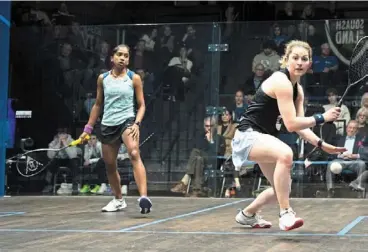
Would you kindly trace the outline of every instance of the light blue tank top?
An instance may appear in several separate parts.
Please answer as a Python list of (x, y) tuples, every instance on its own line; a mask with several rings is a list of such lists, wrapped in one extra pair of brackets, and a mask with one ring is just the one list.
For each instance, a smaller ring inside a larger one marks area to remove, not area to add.
[(103, 76), (104, 103), (104, 109), (103, 116), (101, 124), (108, 126), (115, 126), (119, 125), (123, 123), (129, 118), (135, 117), (134, 104), (134, 93), (133, 78), (134, 72), (127, 70), (127, 74), (123, 77), (116, 78), (112, 76), (110, 72), (104, 73)]

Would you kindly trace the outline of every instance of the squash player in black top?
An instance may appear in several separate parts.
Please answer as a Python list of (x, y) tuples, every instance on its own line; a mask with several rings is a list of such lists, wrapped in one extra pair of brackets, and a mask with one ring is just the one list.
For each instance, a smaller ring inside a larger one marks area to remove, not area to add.
[(238, 223), (256, 228), (270, 228), (272, 224), (256, 214), (265, 204), (278, 202), (280, 207), (279, 224), (280, 229), (287, 231), (303, 226), (303, 219), (296, 217), (289, 203), (289, 196), (291, 188), (291, 179), (290, 172), (293, 162), (293, 154), (290, 147), (277, 138), (276, 121), (280, 114), (288, 132), (295, 132), (314, 146), (318, 146), (328, 153), (333, 154), (344, 152), (346, 148), (336, 147), (324, 142), (309, 129), (316, 125), (335, 120), (339, 117), (341, 111), (339, 107), (332, 108), (323, 114), (319, 114), (309, 117), (304, 117), (304, 93), (300, 83), (300, 78), (311, 67), (312, 49), (306, 42), (294, 40), (289, 42), (285, 49), (285, 53), (281, 61), (281, 70), (274, 73), (264, 81), (257, 91), (254, 100), (240, 119), (240, 123), (232, 141), (232, 158), (234, 165), (237, 170), (249, 161), (257, 162), (272, 187), (263, 191), (252, 203), (237, 215), (235, 219)]

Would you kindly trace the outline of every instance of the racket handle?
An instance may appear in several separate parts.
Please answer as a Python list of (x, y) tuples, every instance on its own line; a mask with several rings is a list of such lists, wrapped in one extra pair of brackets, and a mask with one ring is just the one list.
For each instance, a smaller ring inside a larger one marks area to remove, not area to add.
[[(75, 140), (70, 143), (70, 146), (74, 146), (78, 145), (82, 143), (82, 139), (80, 138), (76, 140)], [(87, 135), (84, 140), (88, 140), (91, 138), (89, 137), (91, 136)]]
[(341, 108), (343, 100), (342, 99), (338, 102), (337, 107), (340, 107)]

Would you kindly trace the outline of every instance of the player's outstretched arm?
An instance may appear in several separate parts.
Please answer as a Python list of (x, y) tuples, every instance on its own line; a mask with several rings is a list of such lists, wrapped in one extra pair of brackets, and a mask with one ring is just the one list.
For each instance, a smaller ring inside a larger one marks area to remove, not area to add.
[[(304, 129), (296, 131), (302, 138), (310, 143), (315, 146), (321, 148), (326, 152), (330, 154), (338, 154), (344, 152), (346, 149), (343, 147), (337, 147), (321, 141), (321, 139), (309, 128), (305, 129)], [(303, 117), (305, 116), (304, 107), (304, 93), (302, 88), (298, 83), (298, 97), (295, 104), (296, 108), (296, 116), (299, 117)]]
[[(335, 120), (339, 117), (341, 109), (337, 107), (322, 114), (317, 114), (310, 117), (299, 116), (297, 115), (293, 99), (293, 87), (288, 79), (284, 74), (280, 73), (276, 73), (273, 75), (275, 82), (275, 87), (274, 91), (277, 101), (279, 109), (281, 115), (286, 128), (290, 132), (294, 132), (305, 129), (310, 128), (318, 124), (321, 124), (325, 122)], [(298, 96), (302, 95), (298, 91)], [(305, 99), (302, 97), (302, 101)]]

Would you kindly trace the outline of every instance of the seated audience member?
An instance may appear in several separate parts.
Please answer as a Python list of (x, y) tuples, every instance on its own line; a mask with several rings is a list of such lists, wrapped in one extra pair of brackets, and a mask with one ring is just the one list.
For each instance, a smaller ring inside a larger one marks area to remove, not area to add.
[(276, 47), (276, 52), (280, 55), (282, 55), (284, 52), (284, 42), (286, 41), (287, 37), (286, 35), (282, 34), (281, 28), (278, 24), (274, 24), (272, 28), (273, 28), (273, 31), (272, 38), (275, 43)]
[(294, 3), (287, 1), (289, 2), (285, 2), (284, 7), (283, 9), (278, 11), (277, 14), (277, 20), (293, 20), (291, 21), (297, 20), (299, 19), (299, 15), (297, 10), (294, 9)]
[[(78, 181), (79, 169), (78, 150), (76, 146), (73, 146), (61, 151), (57, 153), (57, 156), (55, 156), (56, 152), (52, 151), (48, 151), (47, 155), (50, 159), (54, 158), (52, 162), (47, 169), (47, 173), (45, 177), (46, 186), (43, 190), (44, 193), (50, 193), (53, 188), (53, 179), (57, 171), (60, 166), (64, 166), (68, 167), (71, 171), (72, 179), (72, 184), (62, 183), (60, 189), (58, 190), (58, 194), (78, 194)], [(48, 147), (51, 149), (58, 149), (69, 145), (74, 140), (68, 132), (68, 128), (59, 128), (58, 131), (53, 140)]]
[(337, 71), (339, 66), (337, 57), (333, 55), (330, 55), (330, 48), (328, 43), (325, 43), (321, 45), (321, 55), (319, 55), (313, 56), (313, 64), (312, 68), (314, 73), (326, 73), (333, 72)]
[(255, 67), (255, 73), (249, 78), (246, 81), (243, 88), (245, 92), (252, 91), (256, 91), (262, 83), (266, 78), (265, 73), (265, 67), (260, 63), (258, 63)]
[(235, 107), (232, 114), (232, 118), (235, 123), (239, 122), (240, 118), (243, 114), (248, 106), (247, 105), (244, 101), (244, 93), (242, 90), (238, 90), (235, 94)]
[(320, 34), (317, 32), (315, 26), (311, 24), (308, 24), (307, 32), (308, 34), (307, 40), (308, 44), (312, 47), (312, 51), (313, 55), (319, 55), (321, 52), (320, 46), (324, 41), (324, 37)]
[(156, 39), (157, 41), (158, 30), (157, 28), (153, 28), (150, 33), (144, 34), (141, 38), (140, 40), (145, 41), (145, 51), (148, 51), (153, 52), (155, 49)]
[[(338, 119), (338, 121), (333, 122), (336, 126), (337, 130), (337, 134), (342, 135), (344, 134), (344, 128), (350, 120), (351, 118), (349, 110), (346, 105), (342, 104), (341, 109), (341, 113)], [(333, 107), (337, 107), (338, 99), (337, 101), (338, 95), (337, 90), (333, 88), (329, 88), (326, 92), (327, 97), (329, 102), (329, 104), (323, 105), (323, 107), (326, 111)], [(345, 124), (341, 121), (341, 120), (345, 120)]]
[(360, 103), (360, 107), (364, 107), (364, 108), (368, 109), (368, 92), (366, 92), (362, 95)]
[[(226, 109), (222, 115), (220, 121), (220, 122), (217, 128), (217, 134), (223, 136), (225, 140), (225, 152), (224, 157), (225, 159), (229, 158), (232, 154), (232, 148), (231, 143), (235, 133), (237, 125), (237, 123), (233, 123), (231, 111)], [(230, 160), (229, 164), (221, 163), (224, 165), (224, 169), (230, 170), (230, 168), (233, 172), (232, 181), (234, 181), (235, 182), (226, 185), (226, 190), (225, 195), (226, 197), (230, 197), (230, 193), (233, 187), (240, 187), (239, 178), (239, 172), (235, 171), (235, 167), (233, 165), (231, 161)]]
[(362, 107), (357, 111), (356, 116), (356, 120), (358, 123), (358, 133), (356, 133), (365, 137), (368, 136), (368, 127), (367, 122), (368, 110), (364, 107)]
[(178, 57), (172, 57), (168, 64), (168, 67), (165, 72), (165, 76), (166, 82), (170, 83), (173, 93), (173, 98), (171, 99), (182, 101), (184, 100), (184, 96), (186, 89), (190, 88), (191, 70), (192, 70), (193, 62), (187, 58), (187, 49), (181, 46)]
[(346, 136), (340, 138), (337, 142), (337, 146), (343, 146), (348, 150), (341, 154), (337, 155), (335, 159), (329, 163), (327, 168), (326, 175), (326, 180), (329, 197), (333, 196), (333, 182), (336, 175), (331, 172), (330, 167), (333, 162), (339, 162), (342, 166), (343, 170), (347, 169), (352, 171), (356, 173), (358, 178), (366, 169), (366, 165), (365, 162), (368, 161), (368, 149), (362, 145), (362, 137), (357, 134), (358, 128), (358, 124), (356, 120), (351, 120), (348, 124), (346, 130)]
[(181, 193), (185, 194), (189, 183), (189, 180), (192, 179), (193, 191), (191, 195), (194, 197), (203, 196), (203, 190), (202, 186), (204, 181), (203, 177), (204, 169), (207, 165), (212, 165), (212, 168), (216, 169), (217, 159), (216, 155), (223, 156), (225, 152), (225, 146), (226, 146), (224, 137), (218, 134), (217, 133), (217, 128), (216, 117), (212, 116), (213, 117), (206, 117), (204, 120), (204, 131), (202, 134), (198, 134), (198, 138), (196, 140), (195, 146), (191, 152), (187, 166), (186, 173), (180, 182), (173, 187), (171, 191), (175, 193)]
[[(84, 164), (82, 169), (84, 169), (84, 167), (88, 167), (93, 169), (97, 172), (98, 176), (98, 183), (93, 187), (95, 188), (91, 189), (89, 184), (84, 184), (81, 189), (79, 193), (88, 193), (90, 192), (94, 194), (100, 194), (100, 189), (104, 184), (106, 188), (106, 184), (107, 180), (106, 174), (105, 165), (104, 161), (102, 157), (102, 151), (101, 142), (97, 139), (96, 135), (91, 135), (91, 137), (87, 144), (85, 145), (84, 150)], [(84, 173), (83, 170), (82, 173)]]
[(321, 54), (313, 56), (313, 61), (311, 68), (308, 72), (309, 73), (307, 76), (309, 80), (307, 81), (312, 84), (321, 85), (321, 87), (335, 87), (341, 83), (340, 74), (338, 70), (339, 66), (338, 60), (336, 56), (330, 54), (330, 49), (328, 43), (326, 43), (321, 46)]
[(225, 155), (224, 153), (225, 158), (229, 157), (232, 153), (232, 149), (231, 144), (233, 138), (236, 130), (237, 123), (234, 123), (232, 119), (232, 114), (230, 110), (226, 109), (221, 116), (220, 122), (218, 126), (217, 127), (217, 134), (223, 136), (225, 140), (226, 147), (225, 148)]
[(266, 71), (271, 73), (276, 71), (279, 70), (280, 66), (280, 56), (276, 53), (275, 48), (275, 44), (273, 40), (268, 40), (270, 41), (266, 41), (263, 45), (263, 51), (255, 56), (253, 60), (252, 66), (252, 70), (254, 74), (256, 71), (256, 67), (258, 64), (262, 64), (264, 66), (265, 70)]

